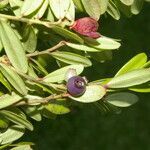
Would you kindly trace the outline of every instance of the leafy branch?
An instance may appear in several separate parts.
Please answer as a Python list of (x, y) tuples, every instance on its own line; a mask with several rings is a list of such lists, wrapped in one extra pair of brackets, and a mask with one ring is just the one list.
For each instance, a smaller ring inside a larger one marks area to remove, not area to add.
[(15, 16), (3, 14), (0, 14), (0, 18), (3, 19), (1, 18), (5, 19), (17, 21), (26, 23), (30, 24), (34, 24), (43, 25), (46, 27), (51, 28), (55, 26), (55, 25), (59, 25), (61, 22), (61, 20), (59, 20), (56, 22), (43, 21), (36, 19), (31, 19)]
[(67, 97), (70, 95), (68, 93), (65, 93), (61, 94), (57, 94), (59, 95), (53, 94), (47, 97), (40, 99), (36, 99), (24, 100), (17, 103), (12, 106), (15, 106), (30, 105), (34, 105), (45, 104), (49, 103), (50, 100), (53, 100)]
[(18, 74), (29, 81), (30, 81), (44, 85), (55, 88), (56, 90), (56, 88), (62, 90), (66, 90), (65, 86), (62, 84), (56, 84), (44, 82), (42, 78), (37, 78), (37, 79), (30, 76), (21, 72), (16, 70), (16, 69), (12, 67), (13, 70)]
[(32, 57), (45, 54), (48, 54), (53, 51), (56, 50), (61, 47), (65, 45), (65, 41), (62, 41), (60, 42), (56, 45), (51, 48), (48, 49), (40, 52), (36, 51), (36, 52), (25, 55), (28, 57)]

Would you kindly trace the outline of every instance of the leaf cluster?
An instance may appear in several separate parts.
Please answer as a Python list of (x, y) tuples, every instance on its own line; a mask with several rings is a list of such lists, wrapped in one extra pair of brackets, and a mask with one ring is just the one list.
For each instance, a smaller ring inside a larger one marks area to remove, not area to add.
[(137, 102), (138, 98), (134, 93), (137, 92), (150, 92), (150, 70), (149, 68), (150, 64), (147, 60), (147, 56), (143, 53), (139, 54), (133, 58), (119, 70), (114, 77), (102, 79), (88, 83), (84, 94), (79, 97), (74, 97), (69, 94), (66, 88), (66, 84), (65, 77), (69, 68), (76, 70), (77, 75), (83, 74), (85, 68), (92, 66), (93, 60), (100, 62), (104, 62), (112, 59), (112, 51), (118, 50), (121, 45), (118, 40), (107, 37), (103, 35), (97, 39), (92, 39), (78, 34), (74, 32), (69, 28), (75, 21), (75, 14), (82, 13), (86, 16), (87, 14), (94, 19), (99, 20), (100, 16), (107, 13), (117, 20), (120, 18), (120, 10), (125, 14), (129, 12), (129, 16), (140, 13), (144, 0), (64, 0), (4, 0), (0, 2), (0, 83), (1, 87), (0, 92), (0, 149), (8, 148), (14, 150), (30, 150), (33, 143), (22, 142), (17, 144), (11, 144), (20, 138), (24, 135), (26, 129), (32, 131), (34, 128), (30, 120), (41, 121), (43, 117), (54, 119), (58, 115), (69, 113), (72, 109), (74, 103), (90, 103), (92, 102), (103, 110), (113, 110), (118, 111), (118, 107), (127, 107)]

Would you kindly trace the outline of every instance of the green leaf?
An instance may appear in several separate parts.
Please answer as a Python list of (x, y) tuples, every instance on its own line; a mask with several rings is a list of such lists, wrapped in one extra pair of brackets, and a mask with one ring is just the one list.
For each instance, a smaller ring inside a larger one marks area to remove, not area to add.
[(0, 53), (2, 51), (3, 47), (1, 40), (0, 41)]
[[(28, 95), (24, 96), (25, 100), (30, 101), (30, 100), (34, 100), (37, 99), (35, 100), (42, 99), (42, 97), (34, 95)], [(40, 103), (39, 102), (37, 103), (31, 104), (34, 105), (39, 105)]]
[(13, 11), (16, 16), (21, 16), (21, 8), (23, 4), (23, 1), (17, 0), (9, 0), (9, 3)]
[(52, 11), (57, 19), (63, 19), (65, 17), (66, 13), (66, 12), (68, 9), (70, 5), (70, 0), (62, 0), (64, 1), (60, 0), (49, 0), (50, 6)]
[(11, 87), (7, 80), (5, 79), (1, 72), (0, 73), (0, 82), (7, 88), (10, 93), (11, 91)]
[(135, 95), (131, 93), (123, 92), (119, 92), (121, 93), (116, 93), (109, 95), (105, 98), (105, 101), (109, 102), (109, 103), (119, 107), (128, 107), (134, 104), (138, 101), (138, 97)]
[(149, 68), (150, 66), (150, 61), (148, 61), (141, 67), (144, 68)]
[(2, 129), (3, 127), (3, 129), (8, 127), (9, 121), (8, 123), (8, 119), (7, 121), (4, 117), (0, 116), (0, 129)]
[(51, 29), (54, 31), (58, 34), (70, 40), (76, 41), (80, 43), (84, 43), (84, 40), (76, 34), (72, 32), (71, 32), (68, 30), (58, 26), (55, 26)]
[(98, 0), (100, 6), (100, 10), (101, 14), (104, 14), (106, 12), (109, 0)]
[(22, 98), (22, 97), (14, 93), (11, 94), (13, 95), (10, 95), (6, 94), (1, 96), (0, 99), (0, 109), (2, 109), (11, 105), (12, 105), (17, 102), (21, 100)]
[(42, 5), (35, 16), (34, 17), (38, 19), (42, 18), (42, 17), (46, 11), (46, 10), (48, 7), (49, 1), (48, 0), (44, 0), (43, 4)]
[(68, 42), (66, 42), (66, 45), (72, 48), (80, 51), (91, 52), (100, 52), (104, 50), (100, 49), (102, 50), (94, 48), (89, 46), (80, 44), (76, 44)]
[(121, 2), (120, 1), (116, 1), (117, 6), (119, 9), (125, 16), (130, 17), (132, 16), (131, 10), (131, 6), (125, 5)]
[(47, 12), (46, 19), (52, 22), (54, 22), (54, 17), (50, 8), (51, 7), (48, 7)]
[(135, 0), (120, 0), (123, 4), (128, 5), (132, 5), (134, 1)]
[(38, 78), (37, 74), (35, 72), (31, 63), (29, 63), (28, 75), (34, 78)]
[(0, 134), (0, 139), (2, 139), (1, 145), (2, 144), (12, 143), (12, 142), (17, 140), (22, 137), (25, 131), (26, 130), (22, 127), (17, 125), (12, 125), (14, 126), (9, 127), (5, 132)]
[(24, 50), (30, 53), (34, 52), (36, 50), (37, 42), (37, 37), (33, 27), (30, 25), (26, 25), (28, 26), (25, 26), (23, 33), (23, 39), (22, 39)]
[(28, 107), (23, 107), (24, 110), (26, 114), (32, 118), (33, 119), (37, 121), (41, 121), (42, 119), (41, 115), (36, 106), (26, 106)]
[(65, 114), (70, 112), (70, 109), (65, 106), (62, 105), (49, 103), (48, 105), (45, 105), (45, 109), (46, 109), (52, 113), (59, 115)]
[(149, 81), (150, 81), (150, 69), (148, 68), (149, 69), (144, 69), (134, 70), (132, 71), (119, 76), (115, 77), (107, 84), (108, 88), (124, 88), (133, 86), (145, 83)]
[(134, 0), (133, 4), (131, 6), (131, 12), (136, 15), (139, 14), (139, 13), (141, 10), (143, 6), (144, 2), (144, 0)]
[(86, 67), (91, 66), (92, 65), (91, 61), (87, 58), (83, 56), (73, 53), (68, 52), (64, 52), (60, 51), (62, 52), (55, 52), (51, 53), (52, 56), (57, 59), (68, 64), (81, 64), (85, 66)]
[(44, 108), (43, 110), (42, 108), (41, 114), (42, 112), (42, 116), (46, 117), (44, 118), (52, 119), (56, 119), (57, 115)]
[(120, 13), (115, 3), (111, 0), (110, 0), (107, 8), (107, 11), (114, 19), (119, 20), (120, 18)]
[(10, 145), (13, 146), (18, 146), (27, 145), (31, 145), (29, 146), (36, 145), (32, 142), (21, 142), (17, 143), (14, 143)]
[(77, 9), (82, 12), (84, 11), (84, 8), (82, 3), (81, 0), (73, 0), (74, 3)]
[(8, 5), (8, 0), (1, 0), (0, 3), (0, 9), (2, 9)]
[[(46, 69), (39, 63), (40, 62), (34, 59), (31, 59), (32, 63), (33, 62), (37, 65), (38, 69), (39, 70), (41, 70), (39, 71), (45, 75), (49, 74), (48, 73)], [(31, 65), (36, 66), (34, 64)]]
[(103, 99), (103, 97), (106, 93), (106, 89), (103, 87), (99, 85), (90, 85), (86, 87), (86, 91), (85, 92), (82, 96), (78, 97), (74, 97), (70, 96), (70, 98), (74, 100), (79, 102), (88, 103), (95, 102), (101, 99), (102, 97)]
[(70, 0), (70, 5), (67, 11), (65, 16), (68, 20), (73, 21), (75, 20), (75, 6), (72, 0)]
[(141, 53), (139, 54), (138, 54), (135, 56), (130, 60), (119, 70), (115, 76), (118, 76), (133, 70), (139, 69), (144, 67), (143, 66), (147, 61), (147, 57), (145, 53)]
[(29, 146), (31, 145), (20, 145), (22, 146), (18, 146), (11, 149), (9, 150), (34, 150)]
[(60, 82), (64, 80), (65, 80), (65, 77), (67, 71), (69, 71), (67, 70), (71, 68), (76, 70), (77, 74), (78, 75), (82, 73), (84, 68), (84, 66), (82, 65), (70, 65), (65, 67), (64, 67), (57, 70), (51, 73), (44, 77), (43, 81), (48, 82), (52, 82), (50, 83), (56, 82)]
[(120, 43), (110, 38), (102, 36), (103, 37), (101, 37), (97, 39), (96, 38), (96, 42), (100, 43), (98, 44), (93, 45), (95, 44), (90, 44), (89, 42), (89, 45), (97, 49), (103, 50), (101, 49), (106, 50), (112, 50), (117, 49), (122, 45)]
[(3, 64), (0, 63), (0, 70), (2, 73), (10, 83), (19, 93), (23, 95), (27, 95), (27, 90), (24, 82), (20, 76), (9, 67), (7, 65)]
[(129, 90), (142, 93), (149, 93), (150, 91), (150, 84), (149, 83), (145, 83), (145, 84), (134, 86), (130, 88), (129, 89)]
[(22, 72), (26, 73), (28, 69), (28, 65), (26, 56), (22, 45), (19, 39), (13, 30), (10, 26), (9, 24), (8, 24), (4, 21), (0, 21), (0, 35), (4, 48), (9, 59), (13, 66), (18, 70)]
[(31, 0), (33, 1), (29, 0), (25, 0), (21, 9), (21, 12), (22, 16), (27, 16), (31, 14), (39, 8), (41, 8), (39, 7), (43, 4), (44, 0)]
[(97, 20), (99, 20), (101, 12), (100, 9), (100, 5), (98, 1), (99, 0), (81, 0), (84, 7), (87, 13), (93, 18)]
[(1, 110), (0, 113), (2, 115), (9, 120), (17, 124), (27, 128), (28, 129), (32, 131), (33, 129), (33, 127), (31, 123), (27, 120), (20, 114), (17, 114), (13, 112), (6, 110)]
[[(0, 150), (3, 150), (9, 146), (11, 144), (7, 144), (0, 146)], [(2, 140), (1, 138), (0, 140)], [(1, 143), (1, 142), (0, 141), (0, 143)]]

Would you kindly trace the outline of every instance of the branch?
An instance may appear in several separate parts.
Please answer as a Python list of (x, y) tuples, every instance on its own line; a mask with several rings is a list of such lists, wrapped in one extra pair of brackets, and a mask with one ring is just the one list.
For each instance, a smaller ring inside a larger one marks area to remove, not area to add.
[(21, 17), (9, 15), (4, 14), (0, 14), (0, 18), (5, 18), (6, 19), (18, 21), (23, 22), (30, 24), (36, 24), (43, 25), (49, 28), (51, 28), (55, 26), (56, 25), (60, 24), (61, 21), (60, 20), (56, 22), (42, 21), (37, 19), (33, 19), (23, 18), (20, 16)]
[(33, 53), (25, 55), (28, 57), (32, 57), (45, 54), (48, 54), (53, 51), (65, 45), (65, 41), (62, 41), (60, 42), (56, 45), (51, 48), (48, 49), (40, 52), (37, 51)]
[(42, 78), (38, 78), (36, 79), (28, 75), (23, 73), (16, 70), (15, 68), (11, 67), (15, 72), (21, 76), (29, 81), (30, 81), (44, 85), (51, 87), (55, 89), (64, 90), (66, 90), (66, 87), (62, 84), (58, 84), (48, 83), (43, 81)]
[(50, 100), (53, 100), (67, 97), (70, 95), (68, 93), (64, 93), (62, 94), (56, 95), (54, 94), (47, 97), (41, 99), (37, 99), (27, 100), (21, 101), (13, 105), (14, 106), (30, 105), (34, 105), (45, 104), (49, 103)]

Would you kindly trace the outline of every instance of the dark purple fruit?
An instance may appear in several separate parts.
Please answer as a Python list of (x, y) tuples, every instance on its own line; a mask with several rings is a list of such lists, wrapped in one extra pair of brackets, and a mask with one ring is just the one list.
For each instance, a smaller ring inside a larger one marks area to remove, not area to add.
[(67, 89), (69, 93), (69, 94), (75, 97), (81, 96), (83, 93), (84, 95), (84, 93), (86, 89), (86, 81), (84, 80), (85, 79), (79, 76), (74, 76), (72, 77), (68, 80), (66, 87), (67, 85)]

